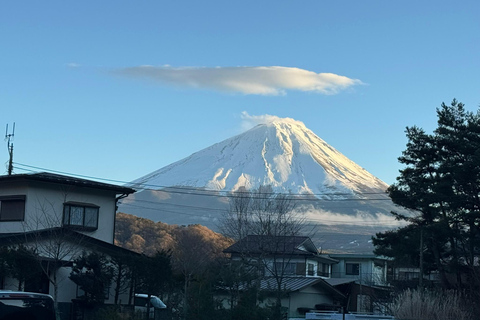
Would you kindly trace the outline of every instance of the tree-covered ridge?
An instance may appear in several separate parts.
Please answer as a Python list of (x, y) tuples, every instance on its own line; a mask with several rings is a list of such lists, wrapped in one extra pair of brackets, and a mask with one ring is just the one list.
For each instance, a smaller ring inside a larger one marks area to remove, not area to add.
[(195, 239), (190, 247), (196, 247), (200, 243), (205, 247), (212, 258), (221, 254), (223, 250), (232, 244), (232, 240), (203, 226), (197, 224), (188, 226), (170, 225), (160, 222), (155, 222), (151, 220), (120, 212), (116, 214), (115, 233), (115, 244), (130, 250), (148, 255), (152, 255), (159, 251), (172, 251), (172, 256), (175, 258), (179, 243), (183, 244), (187, 243), (189, 239)]

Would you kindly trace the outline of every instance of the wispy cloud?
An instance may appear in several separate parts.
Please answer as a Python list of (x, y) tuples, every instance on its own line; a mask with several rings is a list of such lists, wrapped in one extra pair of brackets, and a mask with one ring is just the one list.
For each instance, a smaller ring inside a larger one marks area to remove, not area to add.
[(335, 94), (352, 86), (362, 84), (361, 80), (353, 79), (331, 73), (316, 73), (312, 71), (296, 68), (276, 66), (262, 67), (218, 67), (214, 68), (202, 67), (184, 67), (176, 68), (166, 65), (161, 67), (149, 66), (140, 66), (115, 70), (114, 73), (128, 77), (152, 80), (165, 84), (189, 87), (247, 94), (264, 95), (282, 95), (291, 90), (314, 92), (329, 95)]
[(303, 122), (290, 118), (281, 118), (277, 116), (273, 115), (266, 114), (262, 115), (250, 115), (248, 112), (244, 111), (241, 114), (241, 127), (242, 131), (245, 131), (252, 128), (257, 125), (262, 124), (266, 124), (281, 120), (281, 121), (285, 122), (286, 121), (294, 123), (296, 123), (304, 125)]
[(81, 66), (80, 64), (72, 62), (68, 63), (67, 62), (66, 66), (72, 68), (77, 68)]
[(355, 226), (378, 227), (398, 227), (405, 226), (406, 222), (396, 220), (393, 216), (382, 213), (374, 213), (374, 214), (357, 210), (355, 215), (350, 215), (337, 213), (325, 210), (317, 209), (310, 207), (307, 212), (303, 212), (304, 218), (308, 221), (313, 221), (320, 222), (325, 225), (348, 225)]

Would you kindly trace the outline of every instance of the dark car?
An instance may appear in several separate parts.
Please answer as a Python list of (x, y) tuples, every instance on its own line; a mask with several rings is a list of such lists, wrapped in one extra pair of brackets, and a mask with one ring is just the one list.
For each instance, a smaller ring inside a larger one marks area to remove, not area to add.
[(0, 291), (0, 320), (20, 320), (18, 319), (27, 320), (57, 320), (57, 316), (53, 299), (50, 295), (26, 292), (4, 291)]

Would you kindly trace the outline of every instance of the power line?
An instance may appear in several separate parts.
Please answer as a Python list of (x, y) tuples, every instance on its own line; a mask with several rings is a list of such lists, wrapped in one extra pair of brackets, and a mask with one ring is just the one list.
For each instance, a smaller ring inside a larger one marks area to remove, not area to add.
[[(324, 218), (315, 218), (309, 217), (311, 218), (303, 218), (307, 221), (313, 222), (314, 221), (323, 222), (323, 225), (327, 225), (331, 223), (337, 223), (337, 225), (353, 225), (372, 226), (370, 227), (389, 225), (397, 220), (393, 218), (393, 219), (385, 221), (380, 222), (366, 221), (359, 221), (331, 220), (327, 220)], [(188, 213), (157, 208), (148, 207), (129, 203), (122, 204), (131, 207), (138, 208), (160, 212), (170, 213), (189, 216), (205, 218), (205, 215)], [(314, 226), (318, 224), (309, 223), (305, 223), (306, 226)], [(215, 210), (226, 212), (228, 211), (216, 208)]]
[[(314, 221), (323, 222), (323, 225), (327, 225), (332, 223), (336, 223), (339, 225), (358, 225), (374, 227), (375, 226), (381, 226), (397, 220), (394, 220), (382, 222), (360, 221), (328, 220), (325, 220), (324, 218), (310, 218), (306, 220), (313, 222)], [(198, 210), (202, 210), (226, 212), (227, 209), (204, 207), (169, 203), (165, 203), (146, 200), (134, 199), (132, 202), (151, 204), (159, 206), (170, 206)], [(195, 214), (170, 210), (162, 208), (155, 208), (134, 204), (130, 203), (124, 203), (123, 205), (132, 207), (161, 212), (205, 218), (205, 215)], [(123, 182), (119, 180), (108, 179), (82, 175), (74, 174), (27, 165), (16, 163), (15, 164), (35, 169), (74, 176), (99, 180), (114, 182)], [(215, 195), (196, 192), (183, 192), (168, 190), (144, 189), (150, 191), (203, 196), (229, 197), (228, 198), (237, 197), (234, 195)], [(388, 199), (320, 199), (301, 199), (304, 200), (308, 200), (312, 202), (326, 202), (349, 201), (367, 201), (390, 200)], [(18, 169), (30, 172), (36, 172), (33, 170), (15, 167)], [(337, 208), (357, 208), (355, 207), (347, 206), (335, 207)], [(195, 189), (186, 187), (185, 189), (198, 191), (198, 189)], [(174, 189), (184, 189), (183, 187), (174, 187)], [(206, 190), (212, 192), (219, 192), (215, 190)], [(298, 196), (306, 196), (302, 194), (295, 194)], [(381, 194), (379, 193), (364, 193), (367, 194)], [(306, 225), (316, 226), (316, 224), (307, 224)], [(239, 192), (241, 193), (250, 194), (247, 192)], [(288, 196), (293, 194), (284, 194)], [(291, 199), (295, 201), (300, 199)], [(329, 194), (332, 195), (340, 195), (338, 194)], [(165, 188), (170, 189), (170, 187), (166, 187)]]
[[(166, 192), (176, 194), (180, 194), (217, 197), (226, 198), (235, 198), (239, 195), (244, 194), (248, 195), (252, 193), (245, 191), (222, 191), (202, 188), (202, 189), (192, 187), (180, 186), (169, 186), (150, 184), (133, 184), (129, 182), (118, 180), (109, 179), (77, 174), (54, 170), (14, 162), (17, 165), (49, 172), (85, 178), (103, 181), (114, 182), (133, 185), (133, 187), (138, 186), (145, 186), (137, 189), (159, 192)], [(314, 199), (308, 198), (314, 196), (341, 196), (364, 195), (386, 195), (386, 192), (372, 192), (332, 193), (317, 194), (313, 193), (308, 194), (292, 193), (264, 193), (258, 192), (254, 195), (260, 195), (273, 196), (271, 195), (290, 197), (285, 200), (302, 201), (310, 201), (314, 202), (321, 201), (391, 201), (388, 197), (382, 198), (363, 198), (357, 199), (353, 198), (335, 199)], [(17, 169), (31, 172), (35, 172), (32, 170), (16, 167)], [(257, 197), (257, 199), (271, 199), (271, 197), (261, 198), (263, 197)], [(158, 188), (165, 188), (162, 190), (158, 190)], [(220, 194), (227, 192), (229, 194)], [(190, 193), (188, 190), (194, 191)]]
[[(224, 209), (216, 207), (215, 208), (190, 205), (184, 205), (175, 203), (171, 203), (154, 201), (145, 200), (141, 199), (137, 199), (133, 198), (134, 199), (130, 199), (128, 203), (123, 203), (123, 205), (130, 205), (131, 203), (132, 202), (144, 204), (151, 204), (157, 206), (171, 206), (191, 209), (198, 210), (220, 211), (223, 212), (228, 211), (227, 207)], [(335, 206), (334, 209), (356, 209), (359, 207), (357, 206)], [(323, 207), (322, 210), (327, 210), (328, 208)], [(144, 208), (154, 209), (156, 208), (148, 207)]]

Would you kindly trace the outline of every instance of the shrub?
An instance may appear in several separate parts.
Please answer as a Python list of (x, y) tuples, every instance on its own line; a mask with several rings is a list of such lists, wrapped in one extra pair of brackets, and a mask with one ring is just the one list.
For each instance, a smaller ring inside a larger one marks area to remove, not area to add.
[(407, 289), (400, 294), (394, 299), (392, 308), (393, 314), (396, 319), (403, 320), (469, 320), (473, 319), (472, 315), (467, 308), (461, 294), (457, 291), (433, 291), (425, 289), (414, 289), (416, 290)]

